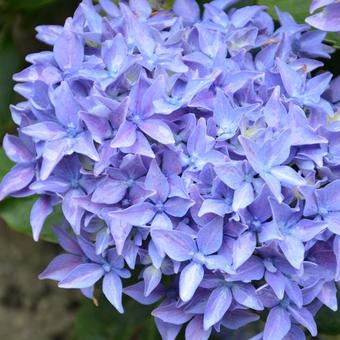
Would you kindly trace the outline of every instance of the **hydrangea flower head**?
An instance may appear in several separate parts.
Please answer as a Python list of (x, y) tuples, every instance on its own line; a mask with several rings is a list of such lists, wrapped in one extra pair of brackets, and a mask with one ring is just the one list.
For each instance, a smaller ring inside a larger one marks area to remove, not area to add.
[[(184, 326), (186, 339), (208, 339), (212, 332), (237, 329), (266, 315), (266, 324), (258, 339), (305, 339), (304, 328), (314, 337), (318, 331), (313, 317), (323, 304), (336, 311), (336, 284), (340, 279), (340, 176), (339, 79), (320, 68), (324, 64), (317, 58), (329, 58), (333, 49), (322, 42), (326, 34), (295, 22), (291, 16), (278, 10), (280, 27), (275, 28), (273, 20), (263, 6), (231, 7), (237, 1), (215, 0), (205, 5), (203, 14), (195, 0), (176, 0), (172, 10), (154, 12), (146, 0), (132, 0), (115, 5), (111, 0), (83, 0), (72, 18), (67, 19), (64, 26), (39, 26), (37, 38), (51, 46), (48, 51), (32, 54), (27, 57), (30, 66), (15, 75), (15, 89), (25, 100), (11, 107), (13, 119), (18, 127), (18, 136), (6, 135), (3, 144), (8, 157), (16, 163), (0, 184), (0, 198), (38, 195), (30, 214), (33, 236), (37, 241), (46, 219), (60, 205), (63, 219), (54, 231), (64, 253), (52, 260), (39, 278), (56, 280), (61, 288), (78, 288), (87, 298), (93, 298), (98, 285), (117, 312), (123, 313), (122, 295), (126, 294), (142, 304), (157, 304), (152, 314), (163, 339), (174, 340)], [(338, 30), (338, 1), (313, 1), (312, 11), (327, 5), (325, 10), (306, 20), (311, 26), (320, 17), (335, 16), (323, 22), (319, 21), (321, 30)], [(125, 280), (131, 276), (136, 278), (135, 284), (127, 285)]]

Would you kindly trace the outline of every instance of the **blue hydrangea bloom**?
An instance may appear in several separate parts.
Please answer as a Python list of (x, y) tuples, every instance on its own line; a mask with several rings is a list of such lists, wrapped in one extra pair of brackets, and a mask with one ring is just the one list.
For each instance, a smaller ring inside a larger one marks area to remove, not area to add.
[[(314, 317), (322, 305), (337, 311), (336, 285), (340, 278), (340, 79), (322, 69), (320, 58), (330, 58), (333, 49), (323, 42), (326, 33), (295, 22), (292, 16), (277, 9), (279, 24), (277, 28), (263, 5), (232, 8), (235, 0), (214, 0), (206, 4), (202, 14), (196, 0), (176, 0), (171, 11), (154, 11), (146, 0), (122, 1), (118, 6), (109, 0), (83, 0), (72, 18), (67, 19), (64, 26), (39, 26), (37, 38), (51, 46), (50, 50), (26, 56), (30, 66), (14, 75), (15, 89), (25, 100), (11, 107), (12, 117), (18, 127), (18, 136), (6, 135), (3, 144), (6, 154), (16, 164), (4, 177), (0, 186), (0, 198), (38, 195), (30, 214), (33, 236), (37, 241), (46, 219), (59, 205), (64, 217), (54, 231), (64, 253), (55, 257), (39, 278), (56, 280), (61, 288), (78, 288), (87, 298), (94, 298), (95, 286), (101, 284), (103, 294), (119, 312), (123, 312), (122, 295), (126, 294), (142, 304), (157, 304), (152, 314), (163, 339), (174, 340), (184, 326), (186, 339), (208, 339), (212, 333), (225, 329), (234, 330), (259, 319), (262, 310), (268, 315), (263, 332), (255, 336), (258, 340), (305, 339), (304, 328), (314, 336), (318, 333)], [(325, 8), (307, 19), (307, 23), (324, 31), (339, 31), (340, 5), (337, 1), (314, 0), (310, 12)], [(127, 286), (125, 280), (138, 271), (134, 284)]]

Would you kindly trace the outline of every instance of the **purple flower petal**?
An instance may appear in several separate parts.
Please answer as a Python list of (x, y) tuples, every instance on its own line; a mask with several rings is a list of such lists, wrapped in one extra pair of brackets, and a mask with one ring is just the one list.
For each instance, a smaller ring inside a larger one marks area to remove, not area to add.
[(124, 313), (124, 310), (122, 304), (122, 285), (121, 281), (119, 277), (116, 273), (112, 272), (109, 272), (104, 275), (103, 282), (103, 292), (105, 296), (113, 306), (117, 309), (119, 313)]
[(82, 42), (80, 38), (74, 33), (68, 30), (64, 30), (55, 41), (53, 51), (55, 59), (59, 67), (64, 70), (69, 70), (74, 69), (80, 67), (84, 57), (84, 47)]
[(182, 271), (180, 276), (179, 289), (179, 293), (182, 301), (186, 302), (190, 300), (194, 294), (202, 280), (204, 275), (204, 270), (201, 264), (192, 262), (186, 266)]
[(33, 155), (31, 151), (27, 148), (24, 142), (24, 141), (17, 137), (12, 135), (6, 134), (3, 141), (3, 147), (5, 151), (7, 156), (14, 162), (19, 163), (29, 162), (33, 160)]
[(4, 176), (0, 185), (0, 200), (3, 200), (7, 196), (16, 192), (24, 188), (30, 184), (35, 175), (34, 169), (31, 164), (20, 164), (16, 165)]
[(142, 226), (146, 224), (151, 221), (155, 214), (155, 212), (152, 203), (140, 203), (123, 210), (112, 211), (108, 215), (118, 219), (124, 223), (127, 223), (136, 226)]
[(186, 328), (185, 335), (186, 339), (193, 339), (208, 340), (210, 336), (211, 332), (211, 329), (206, 330), (202, 327), (203, 323), (202, 316), (196, 316), (189, 322)]
[(263, 310), (263, 306), (260, 300), (257, 295), (255, 288), (250, 284), (240, 283), (237, 284), (232, 286), (232, 291), (234, 299), (240, 304), (253, 309), (258, 310)]
[(254, 233), (250, 232), (246, 232), (240, 236), (236, 241), (234, 244), (233, 251), (233, 264), (234, 268), (238, 268), (239, 267), (248, 260), (253, 253), (255, 249), (256, 245), (256, 236)]
[(300, 324), (307, 328), (309, 332), (310, 332), (312, 336), (316, 336), (317, 332), (317, 327), (313, 317), (311, 313), (305, 308), (298, 308), (294, 306), (289, 306), (288, 309), (293, 318)]
[(222, 245), (223, 235), (223, 220), (219, 218), (215, 218), (202, 228), (199, 232), (197, 236), (197, 244), (200, 251), (205, 255), (209, 255), (218, 251)]
[(309, 25), (313, 26), (320, 30), (332, 32), (336, 32), (340, 31), (340, 18), (339, 20), (340, 12), (340, 8), (339, 4), (335, 3), (328, 6), (322, 11), (307, 18), (306, 21)]
[(162, 230), (152, 230), (151, 235), (152, 239), (158, 247), (168, 255), (173, 260), (182, 262), (191, 259), (194, 255), (197, 250), (196, 244), (190, 235), (180, 231), (170, 230)]
[(81, 108), (77, 101), (76, 101), (72, 91), (69, 85), (66, 81), (63, 81), (55, 90), (53, 93), (53, 100), (55, 111), (56, 116), (60, 123), (69, 128), (78, 128), (79, 122), (79, 118), (78, 114)]
[(161, 280), (162, 275), (161, 271), (153, 266), (150, 266), (145, 269), (143, 273), (143, 277), (145, 284), (145, 289), (144, 294), (145, 296), (149, 296), (152, 292), (159, 284)]
[(268, 283), (275, 293), (276, 295), (280, 300), (283, 299), (285, 291), (285, 282), (284, 277), (282, 273), (278, 271), (271, 273), (273, 272), (266, 271), (265, 275), (265, 279), (267, 283)]
[(181, 325), (186, 322), (192, 318), (192, 315), (188, 313), (185, 313), (182, 309), (178, 308), (177, 304), (175, 303), (172, 303), (168, 304), (162, 305), (153, 310), (152, 315), (157, 318), (161, 319), (162, 321), (176, 325)]
[(64, 128), (59, 124), (55, 122), (51, 121), (45, 121), (47, 122), (42, 122), (27, 126), (22, 129), (22, 132), (27, 135), (35, 138), (39, 140), (53, 140), (62, 138), (66, 136), (66, 132)]
[(291, 322), (289, 313), (284, 309), (280, 307), (274, 307), (269, 313), (264, 330), (263, 337), (264, 340), (269, 340), (274, 338), (280, 340), (284, 338), (289, 331), (291, 327)]
[(104, 275), (104, 270), (101, 265), (90, 263), (86, 263), (79, 265), (68, 274), (58, 285), (59, 287), (64, 288), (86, 288), (93, 285)]
[(59, 281), (63, 280), (71, 271), (77, 267), (82, 264), (81, 257), (70, 254), (61, 254), (53, 259), (49, 264), (47, 268), (39, 275), (39, 279), (49, 279)]
[(302, 242), (299, 240), (291, 236), (287, 235), (284, 240), (284, 241), (279, 242), (279, 245), (284, 255), (291, 265), (297, 269), (299, 269), (304, 259), (304, 254), (305, 250)]
[(185, 216), (188, 211), (194, 204), (195, 203), (191, 200), (178, 197), (174, 197), (167, 200), (164, 205), (165, 211), (168, 214), (175, 217), (181, 217)]
[(111, 143), (111, 147), (117, 147), (121, 148), (124, 147), (131, 147), (136, 141), (137, 136), (136, 133), (136, 128), (134, 124), (129, 121), (125, 121), (119, 128), (115, 137), (112, 141)]
[(139, 124), (139, 128), (146, 134), (157, 141), (162, 144), (174, 144), (175, 142), (172, 132), (168, 125), (163, 121), (159, 119), (148, 119), (143, 121)]
[(127, 184), (121, 181), (113, 180), (109, 178), (108, 178), (103, 181), (102, 181), (100, 186), (98, 186), (94, 192), (93, 192), (91, 200), (96, 203), (110, 204), (114, 204), (120, 202), (124, 197), (126, 193), (127, 189)]
[(222, 286), (222, 287), (214, 289), (209, 298), (206, 305), (204, 313), (204, 329), (207, 330), (222, 319), (224, 315), (230, 307), (232, 300), (232, 295), (230, 290), (227, 286)]
[(42, 196), (35, 202), (32, 208), (30, 216), (30, 222), (32, 227), (33, 239), (36, 241), (38, 241), (40, 233), (43, 227), (44, 223), (46, 219), (53, 211), (53, 204), (52, 206), (53, 198), (50, 196)]
[(156, 161), (152, 161), (144, 183), (146, 189), (151, 190), (158, 194), (156, 196), (154, 199), (156, 203), (163, 203), (167, 199), (170, 190), (168, 181), (164, 175), (161, 171)]
[(174, 4), (173, 5), (173, 10), (175, 14), (183, 18), (183, 21), (188, 24), (192, 24), (198, 20), (200, 14), (200, 10), (198, 5), (196, 1), (194, 0), (175, 0)]

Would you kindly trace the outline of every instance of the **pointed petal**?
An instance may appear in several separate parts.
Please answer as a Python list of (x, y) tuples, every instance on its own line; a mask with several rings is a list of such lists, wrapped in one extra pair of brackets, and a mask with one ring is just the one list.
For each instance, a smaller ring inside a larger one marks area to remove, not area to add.
[(294, 97), (299, 97), (301, 94), (302, 89), (303, 85), (303, 79), (300, 74), (291, 67), (291, 66), (280, 60), (278, 60), (277, 63), (278, 69), (280, 73), (283, 84), (289, 96)]
[(112, 40), (107, 40), (103, 43), (102, 52), (102, 56), (103, 60), (109, 71), (113, 74), (118, 73), (126, 61), (127, 57), (127, 48), (125, 40), (122, 34), (118, 33)]
[(273, 290), (276, 295), (280, 300), (283, 299), (285, 290), (285, 283), (284, 278), (281, 272), (277, 271), (273, 273), (268, 271), (266, 271), (265, 275), (265, 279), (266, 281)]
[(250, 164), (255, 171), (259, 173), (261, 172), (266, 162), (266, 160), (260, 152), (259, 147), (255, 142), (248, 138), (241, 136), (240, 135), (239, 140), (241, 145)]
[(131, 206), (127, 209), (110, 212), (108, 215), (119, 219), (124, 223), (130, 224), (134, 226), (142, 226), (146, 224), (151, 221), (155, 214), (154, 208), (152, 204), (144, 202), (146, 203), (141, 203)]
[(225, 201), (221, 199), (205, 199), (202, 204), (197, 216), (201, 217), (205, 215), (210, 213), (223, 217), (225, 216), (227, 208), (227, 205)]
[(151, 231), (151, 236), (156, 245), (169, 256), (173, 260), (182, 262), (191, 259), (197, 250), (196, 245), (194, 241), (190, 235), (180, 231), (172, 230), (155, 229)]
[(114, 138), (111, 143), (111, 147), (114, 148), (131, 147), (136, 141), (137, 136), (136, 133), (136, 126), (132, 123), (128, 121), (125, 121), (119, 128), (115, 137)]
[(62, 206), (62, 210), (65, 217), (70, 224), (72, 228), (77, 236), (80, 232), (80, 223), (84, 210), (78, 205), (74, 199), (75, 198), (79, 195), (79, 192), (75, 190), (69, 190), (63, 199)]
[(303, 302), (303, 297), (302, 292), (298, 284), (292, 280), (287, 278), (285, 278), (285, 291), (290, 300), (295, 303), (298, 307), (302, 307), (304, 300)]
[(148, 18), (151, 14), (152, 10), (147, 0), (129, 0), (129, 4), (132, 11), (139, 17), (143, 19), (144, 19)]
[(62, 81), (60, 85), (54, 90), (53, 94), (52, 99), (55, 109), (55, 113), (57, 118), (60, 123), (66, 127), (78, 128), (79, 124), (79, 116), (78, 114), (81, 108), (78, 102), (76, 101), (69, 85), (66, 81)]
[(336, 312), (338, 308), (337, 297), (337, 289), (334, 282), (329, 281), (324, 284), (318, 296), (318, 298), (321, 302), (332, 310)]
[(289, 185), (297, 186), (306, 184), (305, 180), (295, 171), (291, 168), (287, 166), (278, 166), (271, 168), (270, 173), (278, 179), (281, 183)]
[(59, 124), (55, 122), (51, 121), (44, 121), (46, 122), (41, 122), (31, 125), (22, 128), (21, 130), (24, 134), (32, 137), (38, 140), (53, 140), (62, 138), (66, 136), (66, 132), (64, 128)]
[(276, 177), (269, 173), (261, 173), (261, 176), (266, 183), (278, 202), (282, 202), (284, 198), (281, 192), (281, 184), (279, 180)]
[(4, 176), (0, 185), (0, 200), (3, 200), (7, 196), (20, 190), (28, 186), (35, 176), (35, 172), (33, 166), (30, 164), (20, 164), (20, 163), (16, 165)]
[[(156, 197), (154, 199), (155, 202), (160, 203), (164, 203), (167, 198), (169, 194), (170, 188), (167, 179), (160, 169), (156, 161), (154, 160), (150, 163), (150, 167), (145, 179), (144, 185), (146, 189), (151, 190), (157, 193)], [(161, 202), (156, 202), (159, 201)]]
[[(165, 322), (159, 318), (155, 317), (155, 321), (157, 328), (158, 331), (163, 339), (170, 340), (175, 340), (179, 333), (182, 327), (182, 324), (174, 324)], [(190, 318), (189, 316), (188, 321)]]
[(155, 158), (155, 155), (151, 147), (149, 142), (145, 136), (139, 131), (137, 131), (137, 132), (136, 142), (130, 147), (126, 148), (121, 148), (121, 151), (127, 153), (133, 153), (133, 154), (145, 156), (151, 158)]
[(77, 241), (66, 232), (66, 231), (62, 229), (57, 227), (53, 227), (53, 230), (60, 245), (65, 251), (70, 253), (73, 254), (79, 255), (83, 255), (82, 251)]
[(74, 69), (80, 67), (84, 57), (84, 46), (80, 38), (74, 33), (68, 30), (64, 30), (59, 36), (56, 41), (54, 45), (53, 51), (54, 57), (59, 67), (63, 70), (67, 70)]
[(163, 213), (157, 213), (154, 218), (151, 224), (151, 228), (154, 229), (163, 229), (172, 230), (173, 228), (173, 224), (170, 218), (167, 214)]
[(207, 330), (221, 320), (226, 312), (229, 308), (231, 304), (232, 300), (232, 295), (230, 290), (227, 286), (223, 286), (213, 290), (208, 299), (204, 312), (204, 329)]
[(327, 225), (327, 223), (322, 221), (323, 222), (309, 220), (305, 219), (302, 219), (296, 224), (292, 230), (292, 234), (299, 239), (304, 242), (310, 241), (311, 240), (316, 236), (326, 229)]
[(248, 260), (253, 253), (255, 249), (256, 245), (256, 237), (254, 233), (250, 232), (244, 232), (235, 242), (233, 248), (233, 265), (236, 270), (239, 267)]
[(71, 271), (58, 285), (61, 288), (86, 288), (91, 286), (97, 282), (104, 274), (104, 270), (101, 265), (90, 263), (84, 263), (86, 264), (81, 264)]
[(193, 262), (191, 262), (183, 269), (180, 275), (179, 288), (179, 294), (182, 301), (187, 302), (191, 299), (196, 291), (202, 280), (204, 275), (204, 270), (201, 264)]
[(182, 17), (184, 22), (188, 24), (191, 24), (195, 22), (199, 19), (200, 11), (199, 7), (196, 1), (194, 0), (175, 0), (174, 4), (173, 5), (173, 10), (177, 16)]
[(121, 280), (117, 274), (113, 272), (109, 272), (104, 275), (103, 282), (103, 292), (105, 296), (109, 301), (117, 310), (120, 313), (124, 313), (124, 310), (122, 304), (122, 285)]
[(226, 184), (229, 187), (235, 190), (241, 186), (244, 180), (244, 175), (242, 169), (242, 162), (228, 162), (224, 164), (213, 167), (215, 171), (220, 180)]
[(115, 204), (121, 201), (124, 197), (127, 191), (127, 186), (124, 182), (108, 178), (101, 182), (92, 195), (91, 200), (96, 203), (111, 204)]
[(43, 280), (44, 279), (49, 279), (59, 281), (63, 280), (70, 272), (82, 263), (81, 258), (77, 256), (70, 254), (61, 254), (56, 257), (51, 261), (46, 269), (39, 275), (39, 279)]
[(211, 329), (205, 330), (207, 329), (203, 328), (203, 323), (202, 316), (198, 316), (194, 317), (188, 324), (186, 328), (185, 335), (185, 339), (188, 340), (192, 339), (201, 340), (208, 340), (210, 336), (212, 330)]
[(299, 240), (291, 236), (287, 235), (284, 240), (279, 242), (279, 246), (281, 249), (283, 253), (286, 258), (294, 268), (299, 269), (300, 269), (302, 263), (304, 259), (304, 255), (305, 249), (303, 243)]
[(174, 144), (175, 142), (172, 131), (171, 130), (167, 124), (163, 121), (159, 119), (148, 119), (143, 121), (139, 124), (139, 128), (146, 134), (155, 140), (162, 144), (168, 145), (170, 144)]
[(165, 322), (168, 323), (175, 325), (181, 325), (186, 322), (192, 318), (191, 314), (185, 312), (182, 308), (178, 308), (176, 302), (168, 304), (162, 305), (161, 305), (154, 310), (152, 312), (152, 316), (153, 316), (160, 319)]
[(254, 201), (254, 190), (251, 184), (247, 182), (244, 182), (240, 187), (235, 190), (233, 200), (233, 204), (232, 206), (234, 211), (239, 211), (237, 210), (245, 208), (249, 205)]
[(287, 307), (292, 316), (298, 323), (302, 325), (308, 329), (312, 336), (316, 336), (317, 334), (317, 326), (315, 322), (312, 314), (305, 308), (304, 307), (300, 308), (291, 305)]
[(63, 140), (47, 141), (44, 147), (43, 159), (40, 171), (40, 180), (46, 180), (52, 172), (56, 166), (63, 157), (65, 155), (71, 153), (68, 145), (65, 139), (61, 139)]
[(95, 161), (100, 161), (100, 158), (96, 148), (93, 142), (91, 134), (87, 131), (86, 132), (79, 134), (74, 140), (73, 148), (74, 152), (76, 152), (82, 155), (84, 155)]
[(232, 289), (233, 296), (236, 301), (242, 305), (256, 310), (263, 310), (263, 306), (260, 300), (257, 295), (255, 288), (250, 284), (243, 283), (239, 283), (234, 285), (233, 285), (231, 289)]
[(310, 25), (324, 31), (335, 32), (336, 32), (340, 31), (340, 22), (339, 18), (340, 14), (340, 7), (338, 3), (335, 3), (328, 6), (322, 11), (306, 18), (306, 22)]
[(281, 307), (275, 307), (270, 310), (265, 326), (263, 336), (263, 340), (270, 340), (275, 339), (280, 340), (284, 338), (289, 331), (291, 327), (291, 322), (289, 314)]
[(319, 204), (324, 208), (325, 208), (330, 211), (337, 211), (339, 210), (340, 190), (340, 180), (335, 180), (323, 188), (317, 191), (317, 195), (319, 200)]
[(223, 220), (218, 217), (213, 219), (207, 224), (198, 232), (197, 239), (197, 244), (200, 251), (205, 255), (209, 255), (214, 253), (218, 251), (222, 245), (223, 235)]
[(31, 151), (27, 148), (23, 140), (22, 140), (16, 136), (11, 136), (13, 135), (6, 134), (3, 141), (3, 147), (8, 158), (12, 160), (13, 162), (20, 163), (28, 162), (33, 160), (33, 155)]
[(32, 227), (33, 239), (36, 241), (38, 241), (40, 233), (43, 227), (45, 221), (48, 216), (53, 212), (53, 208), (52, 204), (53, 200), (51, 196), (48, 196), (44, 195), (39, 198), (34, 204), (31, 210), (30, 217), (30, 222)]
[(144, 296), (144, 281), (137, 282), (139, 283), (124, 288), (123, 292), (127, 295), (135, 300), (141, 304), (148, 305), (149, 305), (153, 304), (161, 299), (164, 294), (164, 293), (163, 289), (157, 289), (155, 290), (147, 297)]
[(146, 268), (143, 272), (143, 277), (145, 285), (144, 296), (149, 296), (152, 292), (159, 284), (161, 280), (162, 276), (162, 273), (160, 269), (158, 269), (151, 265)]
[(194, 205), (194, 201), (188, 199), (177, 197), (172, 197), (174, 198), (169, 198), (166, 202), (164, 206), (165, 208), (165, 212), (170, 215), (176, 217), (181, 217), (185, 216), (189, 209)]

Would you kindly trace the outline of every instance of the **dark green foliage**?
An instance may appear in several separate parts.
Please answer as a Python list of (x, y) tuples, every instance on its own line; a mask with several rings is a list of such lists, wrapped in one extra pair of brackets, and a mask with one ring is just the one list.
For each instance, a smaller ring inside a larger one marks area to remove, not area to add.
[(93, 302), (88, 300), (84, 301), (77, 315), (75, 324), (73, 340), (105, 340), (109, 339), (130, 340), (161, 340), (155, 326), (153, 319), (150, 315), (152, 308), (145, 306), (139, 304), (130, 299), (124, 302), (125, 314), (121, 316), (104, 298), (99, 300), (99, 305), (95, 306)]

